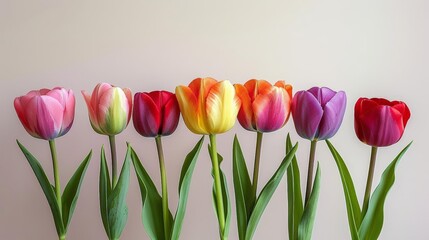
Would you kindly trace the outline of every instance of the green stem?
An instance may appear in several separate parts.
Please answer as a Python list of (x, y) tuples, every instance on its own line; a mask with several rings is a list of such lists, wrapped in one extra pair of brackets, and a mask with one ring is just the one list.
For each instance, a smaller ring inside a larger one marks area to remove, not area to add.
[(305, 199), (305, 203), (304, 207), (306, 205), (310, 196), (312, 187), (313, 177), (314, 168), (315, 154), (317, 142), (317, 140), (312, 140), (311, 143), (309, 161), (307, 177), (307, 181)]
[(54, 176), (55, 186), (55, 191), (57, 202), (60, 212), (62, 211), (61, 191), (60, 182), (59, 171), (58, 166), (58, 162), (56, 149), (55, 140), (53, 139), (48, 141), (50, 142), (49, 143), (51, 154), (53, 165)]
[(220, 173), (220, 169), (217, 152), (216, 141), (216, 135), (212, 134), (209, 135), (210, 139), (211, 150), (210, 152), (212, 163), (213, 172), (214, 178), (215, 189), (216, 195), (215, 193), (217, 207), (218, 219), (220, 229), (221, 237), (222, 237), (225, 226), (225, 218), (224, 207), (222, 191), (221, 184)]
[(373, 146), (372, 146), (371, 150), (370, 165), (369, 167), (367, 180), (366, 187), (362, 209), (362, 218), (364, 217), (368, 209), (369, 202), (371, 193), (371, 190), (373, 179), (375, 167), (376, 157), (377, 151), (377, 147)]
[(109, 140), (111, 152), (112, 168), (112, 188), (114, 188), (116, 186), (118, 177), (117, 176), (117, 157), (116, 150), (115, 135), (109, 135)]
[(165, 168), (164, 157), (161, 138), (162, 137), (158, 136), (155, 139), (156, 143), (159, 161), (161, 177), (162, 189), (162, 203), (163, 213), (164, 231), (165, 239), (170, 239), (170, 228), (171, 230), (169, 215), (168, 199), (167, 184), (167, 177)]
[(63, 236), (59, 236), (59, 240), (66, 240), (66, 236), (65, 235)]
[(262, 132), (257, 132), (257, 138), (255, 150), (255, 154), (254, 165), (253, 174), (252, 191), (252, 195), (250, 196), (254, 196), (256, 200), (257, 187), (258, 183), (258, 180), (259, 170), (260, 162), (261, 150), (263, 134)]

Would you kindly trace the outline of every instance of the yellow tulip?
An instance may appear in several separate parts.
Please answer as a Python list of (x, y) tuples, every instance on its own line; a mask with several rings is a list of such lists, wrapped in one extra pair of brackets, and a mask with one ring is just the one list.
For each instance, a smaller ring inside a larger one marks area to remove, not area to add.
[(187, 86), (177, 86), (175, 92), (184, 121), (186, 125), (193, 133), (200, 134), (214, 134), (223, 133), (229, 130), (234, 126), (241, 103), (240, 99), (236, 95), (234, 87), (229, 81), (218, 81), (212, 78), (196, 78)]

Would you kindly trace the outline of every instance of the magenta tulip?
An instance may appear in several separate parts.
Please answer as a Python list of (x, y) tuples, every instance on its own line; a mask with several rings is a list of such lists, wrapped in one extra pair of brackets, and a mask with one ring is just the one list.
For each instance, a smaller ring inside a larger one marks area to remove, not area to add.
[(85, 99), (88, 109), (90, 121), (93, 128), (97, 133), (111, 136), (116, 135), (123, 131), (128, 124), (131, 117), (132, 101), (132, 95), (130, 89), (126, 88), (123, 89), (107, 83), (99, 83), (94, 89), (91, 96), (83, 90), (82, 93)]
[(75, 105), (75, 98), (72, 90), (69, 90), (59, 87), (51, 89), (43, 89), (30, 91), (26, 95), (15, 98), (14, 105), (16, 112), (22, 124), (26, 130), (31, 136), (42, 139), (49, 140), (62, 136), (68, 132), (72, 125), (74, 119)]
[(292, 115), (297, 133), (303, 138), (311, 140), (323, 140), (333, 137), (338, 130), (342, 122), (346, 106), (346, 94), (342, 91), (336, 92), (326, 87), (318, 88), (320, 87), (314, 87), (306, 91), (300, 91), (296, 93), (292, 101)]
[(359, 98), (355, 106), (355, 130), (356, 134), (361, 141), (369, 145), (378, 147), (391, 145), (399, 141), (403, 134), (406, 125), (410, 117), (410, 110), (404, 102), (398, 101), (392, 101), (392, 102), (382, 98)]
[(133, 123), (135, 128), (142, 136), (149, 137), (166, 136), (172, 134), (177, 127), (180, 115), (180, 111), (175, 94), (167, 91), (154, 91), (149, 93), (143, 92), (135, 94), (133, 112)]

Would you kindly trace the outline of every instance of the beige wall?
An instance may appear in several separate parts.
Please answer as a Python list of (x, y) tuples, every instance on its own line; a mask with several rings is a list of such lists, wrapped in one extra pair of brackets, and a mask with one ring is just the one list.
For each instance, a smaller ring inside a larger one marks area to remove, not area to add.
[[(68, 134), (57, 141), (60, 158), (61, 179), (64, 184), (87, 152), (92, 148), (95, 154), (89, 167), (68, 235), (70, 240), (105, 239), (98, 208), (98, 179), (100, 146), (108, 144), (107, 138), (92, 131), (80, 90), (92, 90), (96, 83), (103, 81), (131, 88), (133, 92), (160, 89), (173, 90), (176, 85), (189, 83), (194, 77), (208, 76), (240, 83), (252, 78), (263, 78), (273, 82), (281, 78), (293, 84), (295, 91), (318, 85), (345, 90), (349, 99), (343, 126), (332, 141), (343, 155), (350, 168), (359, 196), (363, 195), (370, 148), (356, 140), (353, 128), (353, 105), (359, 96), (382, 96), (406, 101), (411, 109), (412, 116), (403, 138), (397, 145), (380, 149), (375, 178), (378, 182), (381, 171), (400, 149), (413, 139), (414, 143), (397, 170), (397, 181), (387, 200), (385, 225), (380, 239), (398, 240), (407, 239), (428, 239), (427, 223), (429, 214), (428, 171), (429, 164), (424, 152), (427, 148), (428, 122), (427, 98), (429, 38), (428, 0), (374, 0), (352, 1), (336, 0), (314, 1), (307, 0), (265, 1), (168, 1), (22, 0), (0, 0), (0, 80), (3, 87), (0, 104), (2, 111), (1, 121), (0, 200), (0, 239), (9, 240), (31, 239), (36, 240), (55, 239), (54, 225), (44, 196), (28, 164), (16, 146), (15, 139), (20, 139), (41, 161), (52, 177), (47, 143), (30, 137), (23, 129), (16, 116), (12, 103), (14, 98), (36, 88), (62, 86), (73, 89), (76, 94), (76, 116), (74, 126)], [(313, 239), (349, 239), (348, 227), (344, 199), (338, 172), (325, 144), (321, 142), (317, 150), (322, 169), (322, 188)], [(188, 209), (181, 239), (217, 239), (217, 225), (211, 201), (210, 161), (204, 147), (196, 167), (190, 193)], [(291, 132), (294, 140), (300, 140), (299, 158), (302, 173), (306, 172), (309, 143), (296, 135), (291, 121), (280, 131), (265, 135), (262, 155), (261, 183), (267, 180), (281, 160), (286, 133)], [(199, 137), (190, 133), (181, 121), (176, 133), (165, 140), (171, 207), (177, 203), (177, 182), (183, 157)], [(282, 182), (263, 216), (254, 239), (287, 239), (287, 221), (286, 181)], [(130, 141), (141, 155), (148, 170), (159, 185), (158, 169), (153, 139), (140, 138), (131, 124), (118, 138), (120, 156), (124, 155), (125, 141)], [(122, 240), (147, 239), (140, 218), (140, 196), (135, 176), (132, 172), (128, 199), (130, 215)], [(218, 137), (220, 152), (226, 157), (224, 168), (228, 176), (231, 196), (233, 194), (231, 176), (231, 146), (233, 134), (238, 133), (250, 163), (253, 155), (255, 135), (245, 131), (237, 124), (230, 132)], [(234, 214), (231, 224), (231, 239), (238, 239)]]

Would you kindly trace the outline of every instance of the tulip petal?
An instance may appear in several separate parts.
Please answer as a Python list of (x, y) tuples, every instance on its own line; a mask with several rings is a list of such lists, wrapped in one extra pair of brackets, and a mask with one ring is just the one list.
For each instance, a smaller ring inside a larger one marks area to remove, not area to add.
[(225, 132), (231, 129), (234, 125), (240, 106), (240, 99), (236, 96), (234, 87), (232, 85), (229, 81), (222, 81), (217, 83), (211, 88), (206, 101), (207, 125), (210, 133), (214, 134), (221, 133)]
[(329, 102), (325, 105), (322, 119), (321, 120), (317, 136), (318, 140), (323, 140), (328, 139), (335, 135), (339, 128), (342, 122), (344, 115), (346, 107), (346, 95), (344, 91), (340, 91), (331, 98)]
[(292, 101), (292, 114), (296, 130), (299, 135), (300, 136), (306, 139), (313, 140), (317, 133), (318, 127), (321, 120), (323, 114), (323, 110), (319, 102), (315, 96), (311, 93), (307, 91), (301, 91), (296, 93)]
[(164, 136), (166, 136), (172, 134), (176, 129), (178, 124), (178, 120), (180, 115), (180, 112), (177, 100), (175, 95), (171, 94), (162, 109), (163, 112), (162, 125), (159, 133)]
[(240, 84), (235, 84), (234, 86), (238, 98), (240, 98), (241, 102), (241, 106), (237, 117), (241, 126), (247, 130), (254, 131), (256, 131), (256, 126), (253, 125), (254, 121), (255, 123), (252, 107), (252, 103), (247, 88)]
[(265, 80), (260, 80), (252, 79), (248, 81), (243, 86), (247, 88), (247, 90), (252, 103), (258, 95), (261, 94), (265, 94), (269, 92), (272, 87), (272, 86), (269, 82)]
[(127, 104), (124, 104), (124, 109), (126, 109), (127, 113), (127, 124), (128, 124), (131, 118), (132, 110), (131, 112), (132, 106), (132, 93), (130, 89), (128, 88), (124, 88), (122, 89), (124, 93), (127, 100)]
[(276, 87), (272, 87), (270, 93), (266, 94), (260, 94), (256, 97), (254, 103), (253, 101), (252, 106), (255, 118), (256, 128), (258, 131), (265, 132), (269, 132), (277, 130), (284, 126), (288, 117), (290, 110), (290, 105), (288, 99), (288, 95), (285, 89)]
[(404, 129), (405, 127), (406, 126), (411, 114), (409, 109), (407, 105), (405, 103), (398, 101), (392, 106), (392, 107), (397, 110), (402, 114), (403, 123)]
[(285, 81), (281, 80), (282, 81), (277, 81), (274, 85), (274, 86), (279, 87), (285, 89), (289, 96), (289, 99), (292, 99), (292, 86), (290, 84), (286, 84)]
[(26, 117), (31, 126), (30, 128), (35, 130), (31, 132), (36, 133), (32, 136), (47, 140), (53, 139), (58, 136), (62, 123), (63, 110), (64, 110), (63, 106), (55, 99), (51, 97), (45, 95), (43, 96), (37, 96), (31, 99), (31, 100), (26, 107)]
[(135, 97), (133, 119), (134, 126), (137, 131), (142, 135), (146, 137), (153, 137), (157, 136), (161, 123), (161, 114), (160, 110), (151, 97), (146, 93), (136, 93)]
[(22, 102), (21, 102), (24, 96), (20, 97), (15, 98), (14, 103), (14, 107), (18, 116), (18, 117), (26, 131), (32, 136), (34, 137), (38, 137), (38, 136), (35, 132), (35, 130), (29, 123), (27, 119), (27, 115), (23, 106), (27, 106), (28, 106), (28, 102), (27, 100), (25, 105), (23, 105)]
[(75, 98), (72, 90), (67, 90), (63, 88), (61, 88), (57, 87), (46, 93), (46, 96), (49, 96), (55, 99), (64, 107), (63, 116), (63, 121), (62, 126), (60, 131), (60, 135), (63, 135), (68, 132), (72, 125), (74, 119), (75, 109)]
[(199, 134), (208, 134), (207, 128), (205, 126), (203, 118), (202, 110), (198, 105), (198, 101), (197, 97), (191, 89), (190, 87), (184, 86), (177, 86), (175, 90), (176, 97), (182, 114), (183, 119), (188, 129), (194, 133)]
[(96, 113), (96, 109), (95, 109), (97, 105), (92, 105), (92, 97), (85, 91), (81, 91), (82, 94), (87, 105), (89, 118), (90, 120), (91, 125), (94, 130), (95, 131), (100, 134), (103, 134), (103, 132), (101, 128), (99, 127), (100, 125)]
[(199, 101), (200, 106), (204, 106), (205, 100), (206, 99), (209, 92), (213, 85), (214, 85), (218, 82), (215, 79), (208, 77), (204, 78), (197, 78), (192, 81), (189, 85), (189, 87)]
[(314, 87), (310, 89), (309, 88), (308, 92), (312, 93), (315, 98), (316, 96), (316, 98), (322, 107), (323, 108), (335, 95), (337, 93), (329, 88), (325, 87), (318, 88), (320, 87)]

